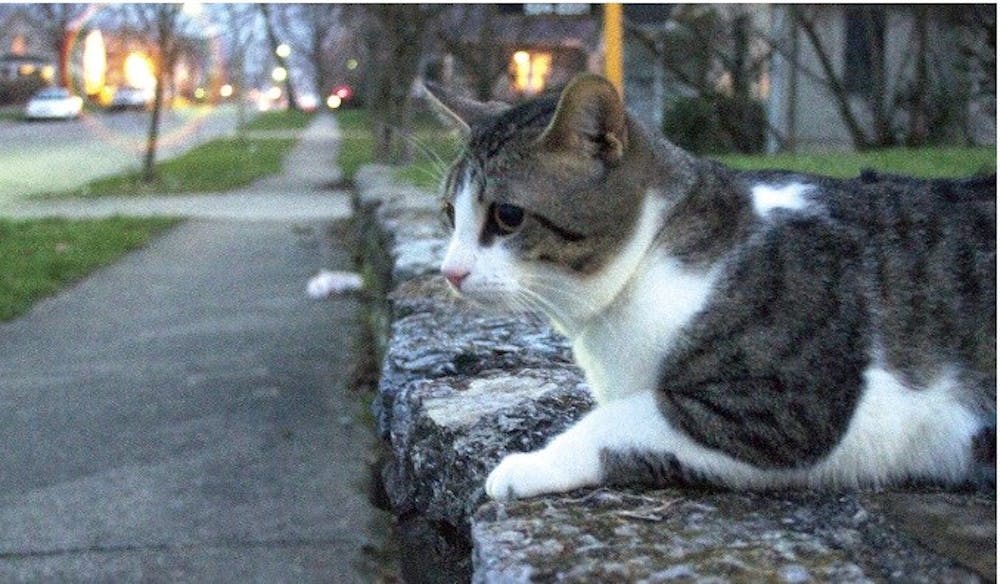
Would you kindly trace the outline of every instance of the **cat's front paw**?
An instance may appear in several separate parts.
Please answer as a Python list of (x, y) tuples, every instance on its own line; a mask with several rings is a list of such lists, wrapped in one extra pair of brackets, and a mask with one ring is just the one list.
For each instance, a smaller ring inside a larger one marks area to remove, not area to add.
[(551, 470), (542, 458), (539, 453), (517, 453), (506, 456), (487, 478), (485, 485), (486, 494), (493, 499), (520, 498), (533, 496), (546, 491), (543, 476), (549, 474)]
[(487, 478), (485, 486), (486, 493), (491, 499), (524, 498), (546, 493), (565, 492), (585, 485), (592, 482), (575, 476), (570, 467), (561, 468), (562, 465), (554, 464), (552, 458), (542, 451), (527, 453), (517, 453), (506, 456)]

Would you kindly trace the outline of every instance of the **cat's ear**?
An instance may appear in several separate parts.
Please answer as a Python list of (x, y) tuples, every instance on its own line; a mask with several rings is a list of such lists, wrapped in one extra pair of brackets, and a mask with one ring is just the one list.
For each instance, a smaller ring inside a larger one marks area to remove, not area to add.
[(498, 115), (511, 107), (507, 104), (497, 101), (481, 102), (454, 94), (442, 86), (426, 80), (423, 84), (423, 94), (432, 109), (444, 123), (458, 130), (466, 137), (470, 132), (470, 126), (486, 118)]
[(600, 158), (607, 164), (617, 163), (623, 155), (628, 141), (625, 108), (617, 89), (605, 78), (591, 74), (580, 74), (563, 91), (554, 117), (540, 140), (544, 147), (552, 150), (573, 151)]

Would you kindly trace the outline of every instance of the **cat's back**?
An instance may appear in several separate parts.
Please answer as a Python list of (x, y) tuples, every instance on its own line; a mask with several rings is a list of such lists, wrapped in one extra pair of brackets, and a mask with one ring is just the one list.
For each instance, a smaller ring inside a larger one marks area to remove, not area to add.
[(862, 249), (861, 271), (874, 341), (886, 367), (900, 373), (916, 386), (926, 385), (947, 370), (961, 377), (985, 408), (992, 408), (995, 399), (996, 351), (996, 175), (953, 179), (923, 179), (866, 171), (855, 179), (842, 180), (785, 173), (758, 174), (752, 178), (776, 192), (791, 188), (802, 197), (801, 212), (821, 215), (834, 229), (847, 233)]

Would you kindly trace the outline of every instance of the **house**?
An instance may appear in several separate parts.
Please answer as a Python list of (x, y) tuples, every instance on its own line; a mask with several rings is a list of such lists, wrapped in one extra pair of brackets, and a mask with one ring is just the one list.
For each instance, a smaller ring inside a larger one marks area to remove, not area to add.
[[(147, 32), (96, 18), (85, 22), (69, 48), (68, 57), (71, 83), (77, 91), (99, 100), (108, 100), (115, 87), (131, 86), (152, 90), (154, 65), (158, 49)], [(28, 76), (40, 76), (47, 83), (55, 82), (57, 56), (54, 47), (45, 43), (46, 33), (38, 29), (37, 21), (21, 6), (0, 6), (0, 82)], [(205, 39), (183, 37), (178, 40), (179, 54), (167, 94), (191, 98), (209, 81), (211, 65), (211, 52)], [(100, 43), (87, 42), (94, 37), (99, 37)]]
[(442, 56), (436, 72), (431, 74), (446, 83), (462, 87), (479, 96), (513, 102), (562, 88), (579, 72), (600, 70), (600, 29), (599, 10), (590, 4), (558, 4), (461, 5), (455, 7), (445, 16), (440, 40)]
[[(687, 100), (690, 105), (715, 108), (716, 125), (730, 136), (721, 142), (745, 151), (829, 151), (927, 144), (996, 144), (996, 6), (986, 5), (893, 5), (639, 4), (624, 6), (624, 93), (628, 109), (652, 126), (663, 128), (665, 106)], [(445, 33), (438, 75), (446, 82), (465, 88), (481, 99), (515, 101), (560, 88), (581, 71), (600, 72), (603, 68), (602, 10), (599, 5), (549, 4), (456, 5), (444, 25)], [(697, 119), (687, 129), (691, 135), (707, 131)]]
[[(770, 93), (767, 97), (768, 119), (772, 129), (769, 150), (803, 151), (850, 150), (864, 143), (873, 146), (901, 145), (926, 133), (932, 142), (986, 144), (996, 144), (995, 5), (908, 6), (904, 5), (870, 6), (821, 5), (807, 8), (775, 4), (771, 10), (770, 41), (773, 47), (770, 71)], [(837, 78), (840, 88), (831, 87), (831, 78)]]
[(37, 32), (30, 18), (19, 7), (7, 6), (0, 14), (0, 83), (38, 75), (47, 82), (54, 81), (56, 61), (53, 49), (44, 42), (44, 37)]

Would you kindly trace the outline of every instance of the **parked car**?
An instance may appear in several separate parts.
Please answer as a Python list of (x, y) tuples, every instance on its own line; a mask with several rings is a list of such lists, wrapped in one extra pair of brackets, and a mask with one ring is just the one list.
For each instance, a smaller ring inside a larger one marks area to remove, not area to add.
[(152, 100), (151, 91), (133, 87), (120, 87), (115, 90), (108, 108), (109, 110), (145, 110), (149, 108)]
[(49, 87), (41, 90), (34, 94), (28, 102), (24, 111), (24, 117), (29, 120), (50, 119), (75, 119), (79, 117), (82, 111), (83, 101), (79, 96), (73, 95), (65, 88), (59, 87)]

